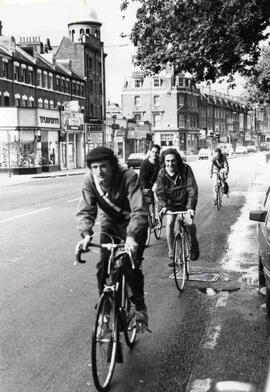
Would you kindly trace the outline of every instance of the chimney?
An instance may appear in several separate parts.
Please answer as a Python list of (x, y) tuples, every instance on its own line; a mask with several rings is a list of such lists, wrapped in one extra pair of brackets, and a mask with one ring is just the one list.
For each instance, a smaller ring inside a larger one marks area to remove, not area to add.
[(0, 20), (0, 36), (2, 36), (2, 22)]

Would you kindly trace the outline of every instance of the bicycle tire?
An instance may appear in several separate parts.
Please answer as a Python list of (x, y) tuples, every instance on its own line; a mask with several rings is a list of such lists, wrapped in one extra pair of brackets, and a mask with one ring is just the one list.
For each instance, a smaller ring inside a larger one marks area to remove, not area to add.
[(118, 341), (117, 342), (118, 334), (118, 322), (114, 300), (107, 294), (103, 294), (99, 301), (96, 315), (96, 319), (92, 334), (91, 358), (92, 362), (92, 373), (95, 386), (98, 391), (105, 392), (108, 390), (113, 374), (115, 368), (117, 347)]
[(150, 221), (148, 219), (148, 223), (147, 236), (145, 244), (146, 247), (148, 247), (150, 243), (151, 231)]
[(122, 313), (125, 319), (123, 320), (124, 328), (124, 334), (126, 343), (129, 348), (133, 348), (134, 347), (137, 335), (136, 321), (135, 306), (132, 302), (130, 298), (131, 296), (131, 291), (128, 285), (126, 283), (125, 296), (125, 305)]
[(221, 208), (220, 193), (220, 185), (216, 185), (216, 206), (217, 210), (220, 210)]
[(186, 271), (187, 273), (185, 260), (186, 259), (185, 252), (185, 242), (183, 236), (181, 236), (178, 232), (175, 236), (174, 240), (173, 251), (173, 271), (174, 279), (176, 287), (179, 292), (183, 292), (186, 278)]
[(162, 218), (159, 218), (159, 222), (154, 229), (154, 234), (156, 239), (160, 239), (161, 238), (162, 226)]
[(185, 262), (186, 276), (186, 280), (190, 279), (189, 278), (190, 270), (190, 265), (191, 247), (191, 241), (190, 236), (185, 226), (184, 230), (185, 234), (184, 233), (185, 249)]

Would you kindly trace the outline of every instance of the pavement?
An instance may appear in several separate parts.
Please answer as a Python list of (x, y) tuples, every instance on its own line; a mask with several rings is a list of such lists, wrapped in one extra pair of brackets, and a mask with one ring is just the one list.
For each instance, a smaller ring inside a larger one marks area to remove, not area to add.
[[(193, 288), (197, 288), (210, 304), (209, 310), (210, 314), (209, 323), (206, 327), (203, 338), (200, 343), (186, 392), (197, 392), (216, 391), (215, 386), (218, 381), (239, 381), (252, 384), (257, 392), (266, 391), (265, 386), (268, 371), (270, 354), (269, 335), (269, 318), (267, 318), (266, 311), (264, 290), (259, 290), (258, 283), (258, 246), (256, 230), (257, 224), (249, 220), (249, 210), (260, 208), (264, 199), (266, 190), (270, 184), (270, 163), (264, 156), (260, 154), (254, 177), (245, 196), (245, 202), (240, 212), (240, 216), (232, 227), (227, 243), (223, 258), (216, 263), (204, 265), (204, 272), (219, 274), (220, 278), (213, 282), (193, 283)], [(197, 268), (200, 272), (202, 267), (198, 264)], [(232, 392), (239, 389), (225, 389)], [(196, 263), (193, 268), (196, 270)]]

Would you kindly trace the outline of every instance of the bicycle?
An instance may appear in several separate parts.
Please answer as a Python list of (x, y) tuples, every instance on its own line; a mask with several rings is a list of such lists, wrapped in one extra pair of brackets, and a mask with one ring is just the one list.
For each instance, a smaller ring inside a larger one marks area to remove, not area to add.
[(135, 306), (133, 302), (129, 287), (126, 281), (124, 273), (124, 264), (130, 262), (134, 270), (135, 267), (131, 252), (124, 249), (126, 245), (113, 243), (101, 244), (90, 243), (86, 252), (79, 248), (77, 244), (76, 260), (80, 263), (86, 263), (81, 258), (81, 254), (89, 251), (91, 247), (102, 248), (109, 250), (110, 254), (107, 271), (108, 277), (102, 293), (98, 301), (95, 322), (92, 333), (91, 357), (92, 365), (92, 373), (95, 386), (97, 390), (103, 392), (108, 390), (114, 371), (116, 362), (123, 362), (121, 338), (123, 334), (127, 345), (130, 349), (134, 347), (137, 335), (137, 326), (135, 314)]
[(176, 287), (179, 292), (183, 292), (186, 280), (190, 279), (189, 278), (189, 266), (191, 250), (191, 243), (190, 236), (187, 230), (185, 223), (185, 216), (190, 214), (186, 211), (167, 211), (166, 214), (169, 215), (177, 215), (176, 221), (177, 229), (174, 235), (173, 250), (173, 274)]
[(222, 179), (219, 173), (217, 175), (217, 179), (215, 187), (216, 198), (215, 199), (215, 203), (217, 210), (220, 210), (222, 206), (223, 188)]
[(148, 226), (147, 237), (146, 241), (145, 246), (148, 246), (150, 242), (151, 233), (154, 232), (155, 238), (160, 240), (162, 228), (162, 219), (159, 215), (156, 210), (155, 200), (153, 192), (151, 189), (145, 189), (143, 193), (144, 193), (144, 197), (148, 208)]

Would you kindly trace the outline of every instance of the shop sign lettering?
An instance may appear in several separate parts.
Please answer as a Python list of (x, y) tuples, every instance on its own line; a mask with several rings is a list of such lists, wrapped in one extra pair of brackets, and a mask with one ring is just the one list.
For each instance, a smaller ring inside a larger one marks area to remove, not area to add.
[(44, 126), (45, 124), (45, 126), (58, 125), (60, 124), (59, 119), (60, 118), (49, 117), (43, 116), (39, 116), (39, 118), (40, 126)]

